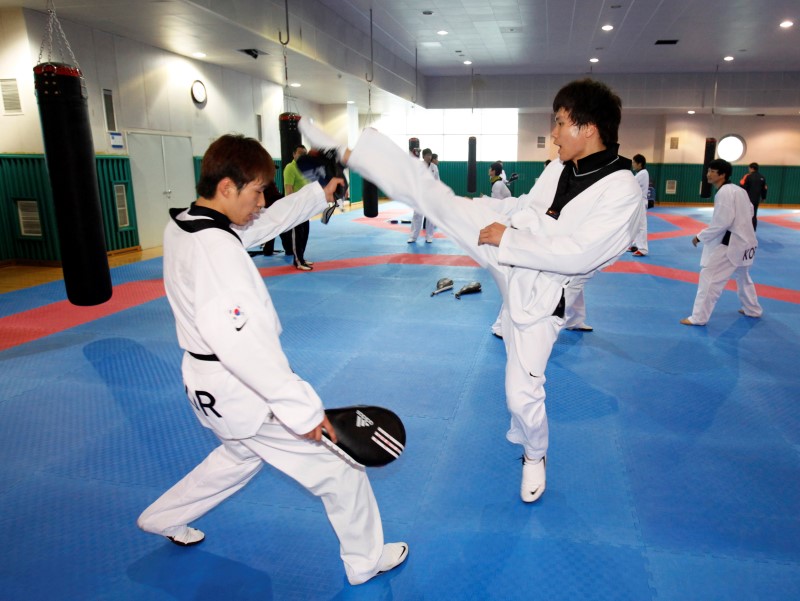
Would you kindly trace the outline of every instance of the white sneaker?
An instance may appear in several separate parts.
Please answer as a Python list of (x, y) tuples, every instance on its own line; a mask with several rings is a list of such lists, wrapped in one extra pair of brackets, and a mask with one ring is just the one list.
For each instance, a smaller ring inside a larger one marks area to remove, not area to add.
[(527, 456), (523, 456), (523, 464), (522, 479), (520, 491), (521, 499), (527, 503), (531, 503), (539, 499), (545, 490), (546, 486), (546, 456), (538, 461), (528, 459)]
[(416, 242), (416, 238), (410, 237), (409, 239), (408, 237), (407, 243), (414, 243)]
[(584, 324), (570, 326), (566, 327), (567, 330), (574, 331), (591, 332), (593, 331), (593, 327), (589, 325), (584, 323)]
[(403, 563), (408, 555), (408, 545), (404, 542), (399, 542), (395, 543), (388, 543), (384, 545), (381, 557), (378, 563), (378, 573), (363, 580), (355, 579), (348, 579), (351, 585), (357, 585), (366, 582), (372, 578), (391, 570)]
[(198, 544), (203, 541), (205, 536), (203, 532), (197, 529), (187, 526), (180, 526), (168, 529), (169, 533), (165, 533), (166, 538), (177, 545), (182, 546), (190, 546)]

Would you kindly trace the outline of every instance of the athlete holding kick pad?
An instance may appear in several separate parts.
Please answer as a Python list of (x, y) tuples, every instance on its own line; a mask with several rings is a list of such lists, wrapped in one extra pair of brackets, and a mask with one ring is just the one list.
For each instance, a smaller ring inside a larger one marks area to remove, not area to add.
[(163, 258), (166, 293), (176, 321), (178, 341), (184, 352), (182, 371), (186, 392), (196, 417), (219, 438), (221, 443), (207, 458), (145, 510), (137, 521), (140, 528), (184, 546), (200, 543), (206, 535), (189, 525), (246, 485), (266, 463), (290, 476), (322, 500), (328, 519), (340, 542), (340, 554), (349, 583), (359, 584), (404, 562), (409, 548), (405, 543), (384, 543), (381, 517), (365, 470), (349, 463), (321, 443), (323, 428), (335, 443), (337, 436), (315, 390), (292, 370), (280, 344), (281, 325), (262, 277), (246, 249), (270, 239), (330, 207), (337, 187), (345, 181), (334, 177), (323, 188), (317, 181), (265, 208), (263, 191), (275, 176), (274, 162), (257, 140), (237, 135), (225, 135), (213, 142), (204, 155), (197, 190), (199, 198), (187, 209), (172, 209), (164, 235)]

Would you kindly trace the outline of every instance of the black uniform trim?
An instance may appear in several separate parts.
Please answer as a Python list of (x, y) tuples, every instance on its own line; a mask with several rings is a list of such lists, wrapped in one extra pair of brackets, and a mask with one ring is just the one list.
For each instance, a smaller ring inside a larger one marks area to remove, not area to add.
[(216, 354), (202, 354), (196, 353), (189, 351), (187, 351), (189, 355), (196, 359), (203, 361), (220, 361)]
[(230, 227), (232, 222), (223, 214), (215, 210), (205, 207), (199, 206), (193, 202), (188, 210), (188, 215), (195, 217), (202, 217), (201, 219), (181, 220), (176, 217), (188, 209), (178, 208), (173, 208), (169, 209), (170, 216), (175, 223), (184, 231), (191, 233), (195, 233), (206, 229), (213, 228), (224, 230), (234, 236), (241, 242), (240, 238)]
[(571, 162), (565, 164), (558, 182), (554, 199), (546, 214), (554, 219), (558, 219), (563, 208), (573, 199), (592, 185), (612, 173), (621, 170), (632, 170), (632, 161), (617, 154), (619, 146), (615, 144), (602, 151), (593, 154), (579, 160), (576, 165)]

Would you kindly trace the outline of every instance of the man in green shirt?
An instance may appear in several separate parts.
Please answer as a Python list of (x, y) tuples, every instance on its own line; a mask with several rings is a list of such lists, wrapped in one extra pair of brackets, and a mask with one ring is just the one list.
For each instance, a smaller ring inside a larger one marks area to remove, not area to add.
[[(304, 255), (308, 240), (310, 231), (309, 221), (305, 221), (281, 236), (287, 254), (293, 254), (296, 270), (309, 271), (313, 269), (313, 263), (305, 260)], [(286, 196), (298, 191), (308, 183), (299, 170), (296, 161), (307, 153), (305, 145), (298, 144), (293, 152), (293, 161), (286, 165), (283, 174), (284, 192)]]

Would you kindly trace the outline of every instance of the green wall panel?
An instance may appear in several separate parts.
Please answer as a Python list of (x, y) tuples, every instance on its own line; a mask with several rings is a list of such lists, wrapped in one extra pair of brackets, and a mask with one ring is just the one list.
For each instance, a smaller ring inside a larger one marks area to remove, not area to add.
[[(0, 260), (48, 261), (60, 261), (60, 254), (54, 206), (44, 155), (0, 155), (0, 235), (2, 239), (0, 246)], [(95, 158), (106, 246), (108, 252), (138, 246), (138, 233), (136, 227), (135, 204), (128, 156), (103, 156)], [(38, 201), (42, 237), (27, 237), (20, 234), (16, 201), (21, 199)], [(126, 185), (127, 202), (131, 225), (126, 228), (118, 228), (114, 184)]]

